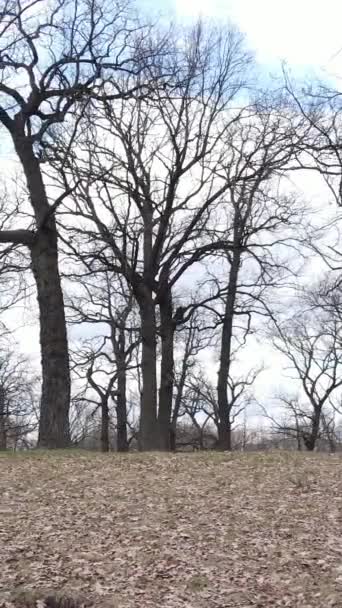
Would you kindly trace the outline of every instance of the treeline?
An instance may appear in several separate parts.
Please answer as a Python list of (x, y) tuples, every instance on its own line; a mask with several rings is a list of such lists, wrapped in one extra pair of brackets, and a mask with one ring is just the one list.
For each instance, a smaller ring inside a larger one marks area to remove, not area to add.
[[(209, 428), (215, 449), (231, 449), (234, 424), (254, 401), (253, 386), (263, 367), (263, 342), (270, 341), (288, 362), (295, 378), (286, 394), (275, 395), (285, 414), (275, 417), (266, 411), (276, 432), (285, 432), (310, 451), (323, 435), (333, 436), (340, 408), (341, 320), (339, 269), (338, 217), (328, 224), (293, 185), (294, 176), (317, 171), (327, 186), (323, 207), (333, 195), (339, 206), (341, 188), (340, 93), (314, 83), (299, 94), (285, 73), (273, 89), (264, 90), (257, 84), (257, 69), (240, 33), (231, 26), (214, 26), (200, 22), (190, 27), (151, 23), (129, 5), (95, 0), (56, 0), (48, 5), (42, 0), (6, 0), (0, 15), (0, 121), (4, 148), (15, 154), (20, 174), (14, 184), (4, 171), (0, 215), (2, 307), (8, 310), (30, 285), (32, 276), (38, 306), (42, 370), (40, 399), (19, 397), (27, 379), (20, 382), (12, 404), (5, 386), (0, 394), (0, 447), (5, 447), (23, 415), (22, 437), (29, 446), (37, 433), (39, 448), (62, 448), (81, 443), (98, 418), (101, 448), (108, 451), (114, 432), (116, 449), (126, 452), (133, 443), (141, 450), (173, 450), (184, 442), (184, 429), (189, 423), (201, 438)], [(302, 274), (314, 255), (324, 261), (328, 269), (322, 276)], [(259, 335), (258, 352), (249, 366), (248, 344)], [(3, 365), (12, 365), (13, 356), (3, 338)], [(335, 240), (325, 245), (333, 227)], [(209, 363), (214, 351), (217, 367)]]

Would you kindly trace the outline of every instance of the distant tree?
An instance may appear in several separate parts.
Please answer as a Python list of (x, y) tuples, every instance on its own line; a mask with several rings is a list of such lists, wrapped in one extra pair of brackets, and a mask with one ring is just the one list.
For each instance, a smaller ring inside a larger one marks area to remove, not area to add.
[(342, 327), (341, 320), (332, 315), (316, 304), (313, 309), (305, 310), (304, 305), (308, 306), (311, 299), (317, 297), (314, 288), (299, 299), (302, 309), (298, 311), (295, 317), (278, 326), (273, 341), (274, 346), (290, 363), (289, 369), (294, 372), (293, 378), (299, 380), (303, 392), (294, 399), (283, 399), (288, 411), (292, 412), (292, 423), (288, 426), (302, 441), (307, 450), (313, 450), (321, 433), (323, 421), (327, 422), (329, 411), (334, 405), (334, 400), (339, 398), (342, 381), (341, 373), (342, 369)]
[(209, 346), (212, 339), (211, 333), (206, 330), (204, 320), (196, 307), (191, 313), (186, 324), (181, 325), (176, 337), (176, 354), (174, 386), (174, 400), (171, 419), (170, 432), (170, 447), (172, 451), (176, 451), (177, 441), (177, 434), (181, 418), (187, 414), (187, 401), (189, 382), (193, 375), (193, 371), (198, 363), (197, 358), (200, 352)]
[(214, 270), (215, 280), (220, 286), (222, 307), (217, 309), (221, 327), (220, 351), (217, 390), (219, 445), (221, 449), (231, 449), (231, 437), (229, 393), (232, 389), (230, 369), (234, 358), (234, 344), (242, 332), (237, 329), (245, 318), (244, 341), (250, 331), (255, 314), (267, 315), (271, 313), (270, 294), (276, 287), (280, 288), (291, 273), (289, 262), (289, 254), (300, 235), (299, 227), (303, 229), (304, 208), (291, 193), (281, 194), (282, 186), (291, 162), (296, 153), (298, 142), (302, 136), (299, 119), (295, 124), (288, 118), (285, 100), (280, 99), (264, 100), (255, 104), (255, 112), (235, 126), (235, 131), (229, 133), (229, 139), (226, 144), (232, 148), (231, 162), (221, 168), (229, 185), (223, 199), (224, 218), (219, 225), (220, 237), (229, 241), (234, 246), (223, 256), (224, 271)]
[(11, 350), (8, 345), (2, 345), (0, 352), (0, 450), (13, 449), (30, 446), (31, 442), (27, 440), (28, 436), (37, 430), (38, 419), (36, 415), (38, 402), (37, 382), (37, 378), (30, 369), (29, 362), (15, 350)]
[(121, 452), (128, 451), (127, 404), (127, 380), (130, 373), (136, 366), (132, 356), (140, 344), (140, 331), (136, 324), (136, 312), (134, 308), (134, 298), (123, 278), (106, 271), (96, 274), (86, 273), (82, 275), (79, 271), (76, 277), (75, 293), (68, 298), (68, 318), (72, 325), (80, 325), (86, 333), (90, 329), (93, 334), (92, 338), (83, 339), (72, 354), (73, 371), (79, 379), (83, 378), (86, 384), (78, 393), (78, 398), (84, 403), (92, 404), (93, 416), (99, 408), (101, 413), (101, 450), (109, 451), (110, 402), (115, 404), (116, 420), (117, 450)]
[[(192, 420), (196, 417), (203, 416), (206, 423), (210, 422), (214, 426), (217, 436), (216, 449), (223, 449), (220, 440), (220, 424), (221, 420), (216, 390), (214, 384), (203, 370), (199, 369), (190, 380), (189, 385), (189, 394), (190, 398), (185, 406), (188, 413)], [(254, 400), (253, 393), (251, 389), (262, 368), (256, 369), (251, 369), (247, 374), (238, 376), (234, 375), (235, 372), (233, 363), (227, 385), (227, 423), (229, 430), (229, 443), (226, 443), (225, 449), (232, 450), (232, 432), (235, 424), (239, 417), (244, 411)], [(235, 368), (237, 363), (235, 360)]]

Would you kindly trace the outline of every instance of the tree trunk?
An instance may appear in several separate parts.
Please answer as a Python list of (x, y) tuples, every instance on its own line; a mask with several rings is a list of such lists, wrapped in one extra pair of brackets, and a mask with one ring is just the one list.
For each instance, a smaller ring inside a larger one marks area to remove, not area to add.
[(175, 452), (176, 452), (176, 446), (177, 432), (176, 423), (175, 425), (173, 421), (172, 422), (170, 429), (170, 451)]
[(102, 399), (101, 406), (101, 451), (105, 453), (109, 452), (110, 447), (109, 442), (109, 413), (108, 400), (107, 396)]
[(300, 426), (298, 418), (295, 412), (296, 430), (297, 449), (297, 451), (302, 451), (302, 440)]
[(170, 429), (170, 450), (174, 452), (176, 451), (177, 429), (177, 425), (179, 414), (180, 409), (182, 401), (183, 393), (186, 377), (187, 368), (187, 364), (185, 356), (182, 363), (182, 370), (181, 375), (177, 389), (177, 391), (172, 417)]
[(144, 203), (143, 218), (144, 222), (143, 249), (144, 263), (143, 280), (141, 284), (135, 287), (135, 294), (140, 308), (141, 324), (142, 352), (141, 358), (142, 388), (139, 439), (139, 450), (144, 451), (155, 450), (159, 449), (157, 415), (157, 377), (156, 373), (157, 355), (156, 351), (157, 345), (157, 333), (155, 309), (155, 303), (153, 299), (153, 290), (152, 286), (154, 278), (152, 254), (153, 244), (153, 209), (150, 202), (145, 199)]
[(222, 330), (220, 357), (217, 388), (219, 421), (218, 422), (218, 440), (217, 449), (222, 450), (231, 450), (231, 436), (230, 405), (228, 399), (228, 381), (230, 368), (233, 333), (234, 310), (236, 298), (237, 284), (241, 255), (239, 250), (235, 249), (233, 253), (233, 257), (230, 270), (229, 279)]
[(6, 411), (5, 398), (5, 391), (3, 387), (0, 387), (0, 450), (2, 451), (7, 449), (7, 434), (8, 412)]
[(193, 329), (194, 328), (190, 327), (188, 335), (185, 346), (184, 356), (183, 357), (181, 371), (179, 379), (177, 383), (177, 388), (171, 422), (170, 433), (170, 451), (176, 451), (177, 430), (177, 426), (181, 405), (182, 403), (184, 390), (188, 372), (190, 359), (192, 354), (193, 334)]
[(231, 451), (232, 447), (231, 440), (231, 424), (229, 416), (229, 412), (228, 414), (220, 414), (220, 420), (218, 428), (218, 441), (216, 445), (216, 449), (220, 451)]
[(313, 451), (315, 447), (315, 441), (312, 435), (311, 434), (306, 436), (303, 438), (305, 446), (307, 450), (308, 451)]
[(141, 407), (139, 437), (139, 449), (142, 451), (157, 450), (159, 448), (157, 418), (157, 391), (156, 368), (156, 327), (155, 308), (151, 292), (148, 299), (145, 297), (143, 302), (140, 303), (142, 350), (141, 361), (142, 383)]
[(321, 414), (322, 408), (319, 404), (317, 407), (314, 403), (313, 406), (314, 409), (312, 423), (311, 432), (305, 436), (304, 435), (303, 441), (304, 439), (305, 446), (308, 451), (313, 451), (315, 448), (319, 433), (321, 418)]
[(37, 226), (34, 243), (30, 248), (32, 267), (37, 289), (37, 295), (40, 317), (40, 336), (42, 371), (42, 391), (39, 427), (38, 446), (46, 448), (62, 448), (68, 446), (70, 442), (69, 419), (70, 395), (70, 379), (69, 360), (64, 303), (58, 264), (57, 230), (54, 217), (49, 215), (50, 208), (40, 168), (39, 162), (34, 155), (31, 141), (17, 125), (18, 129), (13, 137), (15, 148), (23, 167)]
[(172, 315), (172, 301), (171, 294), (167, 293), (159, 302), (160, 313), (161, 353), (161, 372), (160, 379), (159, 402), (158, 420), (160, 449), (164, 451), (170, 450), (170, 436), (173, 394), (174, 374), (174, 338), (175, 326)]
[(40, 413), (38, 445), (44, 448), (63, 448), (69, 445), (70, 440), (69, 425), (70, 381), (69, 360), (63, 297), (58, 269), (57, 238), (56, 231), (45, 229), (39, 232), (34, 244), (31, 248), (32, 269), (36, 284), (40, 318), (40, 336), (42, 371), (42, 389)]
[[(125, 353), (120, 352), (116, 354), (117, 370), (117, 393), (116, 404), (117, 426), (117, 452), (127, 452), (129, 448), (127, 433), (127, 414), (126, 391), (126, 374)], [(120, 331), (124, 333), (124, 329)], [(123, 351), (124, 349), (124, 343), (123, 345)]]

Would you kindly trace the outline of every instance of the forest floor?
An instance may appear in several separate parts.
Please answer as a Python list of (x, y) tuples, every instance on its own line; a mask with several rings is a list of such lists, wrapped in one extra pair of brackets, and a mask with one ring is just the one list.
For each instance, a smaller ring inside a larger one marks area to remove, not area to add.
[(77, 598), (86, 605), (107, 608), (263, 608), (289, 607), (314, 608), (342, 607), (342, 460), (339, 456), (280, 453), (250, 454), (129, 455), (125, 456), (67, 452), (38, 453), (0, 457), (0, 607), (24, 606), (43, 608), (45, 596), (56, 592), (64, 608), (73, 607), (65, 598)]

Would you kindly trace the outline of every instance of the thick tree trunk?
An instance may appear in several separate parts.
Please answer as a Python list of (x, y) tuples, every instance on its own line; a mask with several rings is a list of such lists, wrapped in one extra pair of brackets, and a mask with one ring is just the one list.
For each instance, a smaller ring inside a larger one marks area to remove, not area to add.
[(105, 453), (109, 452), (110, 447), (109, 442), (109, 417), (108, 398), (106, 397), (102, 399), (101, 406), (101, 451)]
[(157, 333), (155, 307), (153, 299), (153, 284), (154, 278), (152, 254), (153, 244), (153, 210), (150, 202), (145, 199), (143, 212), (144, 226), (144, 242), (143, 246), (144, 260), (143, 284), (137, 286), (135, 294), (140, 308), (142, 348), (141, 363), (142, 385), (139, 439), (139, 450), (144, 451), (156, 450), (159, 448), (157, 414), (157, 377), (156, 373), (157, 355), (156, 351), (157, 345)]
[(176, 450), (176, 449), (177, 429), (175, 424), (172, 422), (170, 429), (170, 451), (175, 452)]
[(315, 447), (315, 441), (311, 434), (310, 436), (306, 436), (304, 439), (304, 443), (307, 450), (309, 451), (313, 451)]
[(62, 448), (69, 445), (70, 438), (69, 427), (70, 381), (69, 359), (64, 304), (58, 265), (57, 232), (54, 217), (49, 215), (50, 209), (38, 159), (34, 155), (31, 139), (25, 135), (21, 119), (17, 116), (15, 129), (12, 135), (16, 151), (21, 162), (25, 175), (31, 203), (34, 213), (37, 227), (34, 243), (30, 246), (32, 267), (37, 289), (37, 295), (40, 317), (40, 337), (42, 368), (42, 393), (38, 445), (47, 448)]
[(160, 379), (159, 402), (158, 420), (160, 449), (167, 452), (171, 447), (170, 442), (171, 420), (173, 395), (174, 373), (174, 338), (175, 326), (172, 314), (172, 301), (171, 294), (167, 292), (159, 302), (160, 314), (161, 352), (161, 370)]
[(225, 413), (220, 415), (220, 420), (218, 428), (218, 441), (216, 445), (216, 449), (222, 451), (231, 451), (232, 447), (231, 440), (231, 425), (229, 415)]
[(157, 399), (156, 358), (156, 327), (155, 308), (151, 292), (148, 298), (146, 296), (143, 302), (140, 302), (142, 349), (141, 363), (142, 381), (141, 410), (140, 419), (139, 442), (139, 449), (142, 451), (157, 450), (159, 447), (158, 436), (157, 413)]
[(57, 235), (54, 230), (44, 228), (38, 233), (34, 244), (31, 248), (32, 269), (36, 284), (40, 318), (40, 336), (42, 371), (42, 388), (38, 443), (39, 447), (50, 448), (64, 448), (70, 444), (69, 423), (70, 383), (69, 360), (63, 296), (58, 268)]
[(303, 439), (305, 446), (308, 451), (313, 451), (315, 448), (319, 433), (321, 418), (321, 407), (314, 406), (314, 410), (311, 431), (308, 433), (303, 435)]
[(217, 449), (222, 450), (231, 450), (231, 436), (230, 405), (228, 399), (228, 381), (230, 368), (233, 333), (234, 310), (236, 298), (237, 286), (237, 282), (240, 264), (240, 253), (237, 248), (233, 253), (233, 257), (229, 275), (229, 279), (222, 330), (220, 356), (217, 390), (219, 419), (218, 424), (218, 440)]

